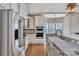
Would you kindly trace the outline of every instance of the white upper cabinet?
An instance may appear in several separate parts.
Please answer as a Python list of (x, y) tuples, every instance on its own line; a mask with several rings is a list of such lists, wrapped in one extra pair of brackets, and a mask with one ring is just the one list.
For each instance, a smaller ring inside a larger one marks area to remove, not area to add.
[(0, 3), (0, 9), (9, 9), (9, 3)]
[(63, 18), (63, 34), (69, 34), (70, 32), (70, 21), (69, 17), (71, 16), (67, 15)]
[(62, 33), (69, 34), (73, 34), (78, 32), (79, 34), (79, 14), (74, 14), (70, 15), (66, 15), (64, 18), (63, 23), (63, 30), (64, 32)]
[(24, 17), (25, 19), (27, 15), (27, 11), (26, 4), (22, 3), (20, 5), (20, 16)]
[(74, 33), (79, 32), (79, 14), (75, 14), (70, 16), (70, 21), (71, 33)]
[(43, 26), (44, 22), (43, 24), (44, 20), (43, 16), (35, 16), (35, 26)]
[(38, 16), (35, 16), (35, 26), (39, 26), (39, 20)]
[(28, 17), (27, 5), (23, 3), (21, 3), (20, 6), (20, 12), (19, 10), (20, 16), (21, 16), (25, 18), (25, 27), (26, 29), (28, 24), (27, 23), (28, 19), (27, 21)]
[(0, 3), (0, 9), (12, 9), (16, 12), (21, 16), (25, 18), (25, 28), (27, 28), (27, 24), (28, 14), (27, 5), (24, 3)]
[(12, 9), (19, 14), (21, 15), (19, 16), (25, 17), (23, 18), (27, 19), (27, 13), (28, 13), (27, 9), (27, 5), (24, 3), (0, 3), (0, 9)]
[(29, 29), (34, 29), (35, 27), (35, 20), (34, 16), (30, 16), (28, 20), (29, 24), (28, 22)]
[(12, 9), (17, 12), (19, 13), (19, 4), (17, 3), (10, 3), (10, 9)]
[(0, 9), (13, 9), (15, 11), (19, 13), (19, 4), (17, 3), (0, 3)]

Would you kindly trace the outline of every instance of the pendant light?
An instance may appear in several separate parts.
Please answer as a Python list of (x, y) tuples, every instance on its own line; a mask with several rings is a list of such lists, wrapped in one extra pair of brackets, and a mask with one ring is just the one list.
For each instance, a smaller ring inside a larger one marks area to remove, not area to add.
[(69, 12), (69, 14), (73, 14), (77, 6), (77, 4), (75, 3), (69, 3), (67, 6), (67, 8)]

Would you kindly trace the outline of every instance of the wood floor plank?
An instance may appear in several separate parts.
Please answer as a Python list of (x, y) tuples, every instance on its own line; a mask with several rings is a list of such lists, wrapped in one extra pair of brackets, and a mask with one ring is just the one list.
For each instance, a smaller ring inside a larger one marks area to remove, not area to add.
[(26, 52), (25, 53), (26, 56), (44, 56), (45, 55), (44, 51), (45, 53), (44, 46), (43, 44), (30, 44)]

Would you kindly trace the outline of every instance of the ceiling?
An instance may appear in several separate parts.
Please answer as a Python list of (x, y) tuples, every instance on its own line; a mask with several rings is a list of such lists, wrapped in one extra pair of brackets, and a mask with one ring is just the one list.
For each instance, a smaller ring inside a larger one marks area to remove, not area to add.
[[(27, 3), (28, 11), (29, 15), (33, 15), (46, 14), (51, 14), (58, 13), (56, 14), (66, 13), (67, 12), (66, 5), (67, 7), (67, 3)], [(77, 9), (78, 11), (79, 9), (79, 8)]]
[(62, 3), (29, 3), (27, 4), (28, 8), (28, 12), (31, 16), (32, 13), (33, 15), (36, 14), (47, 14), (59, 12), (62, 13), (60, 12), (65, 12), (66, 10), (66, 5), (68, 4)]

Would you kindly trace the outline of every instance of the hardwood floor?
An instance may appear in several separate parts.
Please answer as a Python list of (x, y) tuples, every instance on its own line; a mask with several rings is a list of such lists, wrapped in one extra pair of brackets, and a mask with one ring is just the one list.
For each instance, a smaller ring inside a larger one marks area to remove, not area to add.
[(25, 53), (26, 56), (45, 56), (46, 55), (45, 51), (44, 46), (43, 44), (30, 44), (26, 52)]

